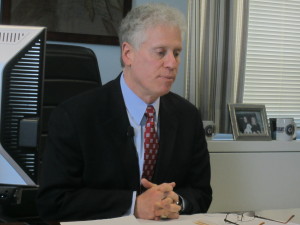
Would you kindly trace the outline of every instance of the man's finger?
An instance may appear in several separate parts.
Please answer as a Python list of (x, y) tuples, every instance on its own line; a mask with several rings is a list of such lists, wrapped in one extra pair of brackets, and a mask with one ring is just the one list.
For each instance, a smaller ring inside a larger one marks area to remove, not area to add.
[(179, 212), (175, 210), (174, 212), (164, 209), (160, 209), (162, 208), (155, 210), (154, 212), (155, 218), (159, 219), (164, 218), (174, 219), (179, 217)]
[(169, 211), (169, 212), (173, 212), (176, 213), (180, 211), (181, 207), (175, 203), (174, 202), (172, 199), (168, 198), (167, 198), (163, 200), (162, 200), (158, 206), (161, 208), (162, 208)]
[(175, 213), (169, 213), (168, 216), (169, 219), (178, 219), (179, 217), (179, 213), (177, 212)]
[[(175, 188), (175, 183), (173, 182), (171, 183), (164, 183), (157, 186), (157, 190), (161, 191), (162, 192), (168, 192), (173, 191), (174, 186)], [(166, 193), (166, 196), (164, 197), (166, 197), (168, 193)]]
[(171, 197), (167, 197), (163, 199), (162, 199), (160, 203), (160, 205), (164, 208), (165, 208), (174, 203), (173, 199), (169, 198)]
[(141, 183), (143, 186), (144, 187), (147, 189), (157, 186), (157, 185), (151, 182), (144, 178), (142, 178), (141, 181)]
[(167, 198), (160, 201), (161, 202), (156, 202), (154, 206), (155, 217), (156, 216), (165, 216), (170, 214), (171, 213), (178, 213), (180, 211), (181, 207), (174, 203), (172, 199), (171, 198)]
[(144, 178), (141, 179), (141, 184), (147, 189), (154, 187), (157, 187), (159, 191), (166, 192), (172, 191), (175, 186), (176, 186), (175, 182), (168, 183), (164, 183), (159, 185), (156, 184), (151, 182)]
[(173, 191), (169, 192), (164, 193), (167, 195), (165, 196), (171, 198), (174, 202), (178, 202), (179, 201), (179, 197), (178, 194), (177, 194)]

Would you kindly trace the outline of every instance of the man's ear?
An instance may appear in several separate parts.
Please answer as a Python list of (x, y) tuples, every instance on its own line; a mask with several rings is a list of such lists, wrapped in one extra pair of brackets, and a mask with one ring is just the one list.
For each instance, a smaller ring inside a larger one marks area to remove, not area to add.
[(134, 47), (130, 44), (128, 42), (124, 42), (122, 45), (122, 59), (125, 66), (131, 66), (132, 63), (134, 59)]

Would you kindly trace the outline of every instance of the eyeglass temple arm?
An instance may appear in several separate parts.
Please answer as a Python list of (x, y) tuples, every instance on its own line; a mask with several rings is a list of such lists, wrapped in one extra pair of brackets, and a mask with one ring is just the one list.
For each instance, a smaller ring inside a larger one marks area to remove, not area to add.
[(235, 223), (231, 221), (226, 218), (225, 217), (224, 222), (226, 222), (231, 224), (240, 225), (237, 223)]
[(280, 221), (268, 218), (255, 215), (254, 217), (267, 220), (280, 223), (286, 224), (293, 218), (294, 218), (295, 215), (290, 216), (288, 220), (285, 222)]

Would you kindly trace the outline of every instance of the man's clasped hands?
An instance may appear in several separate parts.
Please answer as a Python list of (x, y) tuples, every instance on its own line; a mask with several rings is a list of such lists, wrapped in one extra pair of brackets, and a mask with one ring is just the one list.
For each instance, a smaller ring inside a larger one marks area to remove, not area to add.
[(136, 200), (135, 209), (134, 215), (138, 218), (144, 219), (148, 219), (157, 220), (169, 218), (170, 219), (175, 219), (179, 218), (179, 212), (182, 208), (178, 205), (179, 197), (173, 190), (175, 186), (175, 182), (169, 183), (165, 183), (158, 185), (152, 183), (146, 179), (143, 178), (141, 181), (141, 185), (147, 190), (139, 195)]

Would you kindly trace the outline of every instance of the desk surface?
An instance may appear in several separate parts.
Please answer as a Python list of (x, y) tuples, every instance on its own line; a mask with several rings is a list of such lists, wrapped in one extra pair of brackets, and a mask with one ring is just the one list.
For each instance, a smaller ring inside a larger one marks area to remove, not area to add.
[[(169, 225), (167, 224), (174, 225), (178, 225), (197, 224), (196, 221), (203, 222), (210, 225), (225, 224), (223, 221), (225, 214), (220, 214), (217, 213), (213, 214), (204, 214), (184, 215), (180, 216), (180, 218), (176, 220), (163, 220), (159, 221), (145, 220), (140, 219), (136, 220), (133, 216), (126, 217), (120, 218), (105, 220), (86, 221), (70, 222), (60, 223), (62, 225), (79, 225), (77, 224), (84, 225), (100, 225), (104, 224), (111, 225), (132, 225), (132, 222), (135, 224), (149, 225), (158, 224)], [(268, 218), (279, 220), (285, 220), (292, 215), (296, 216), (287, 224), (295, 225), (296, 224), (300, 224), (300, 208), (295, 209), (273, 210), (267, 210), (256, 212), (256, 215), (262, 216)], [(31, 223), (19, 223), (0, 223), (7, 225), (27, 225)], [(274, 225), (280, 223), (268, 222), (264, 219), (265, 225)], [(253, 224), (257, 224), (262, 220), (257, 219)], [(59, 225), (59, 223), (48, 223), (46, 224), (51, 225)], [(38, 223), (32, 223), (32, 225), (41, 225)], [(128, 221), (132, 221), (131, 222), (127, 223)], [(251, 224), (247, 222), (247, 224)]]
[[(227, 225), (224, 221), (225, 217), (226, 217), (226, 213), (210, 213), (206, 214), (183, 215), (179, 217), (181, 218), (174, 220), (162, 220), (158, 221), (137, 219), (133, 216), (129, 216), (112, 219), (104, 220), (72, 222), (61, 223), (61, 225), (121, 225), (131, 225), (135, 224), (150, 225), (158, 224), (165, 225), (193, 225), (197, 224), (218, 225)], [(264, 217), (281, 221), (285, 221), (292, 215), (296, 215), (288, 224), (292, 225), (299, 224), (295, 221), (300, 221), (300, 207), (299, 209), (279, 210), (271, 210), (258, 212), (254, 213), (257, 215), (264, 216)], [(277, 223), (263, 219), (255, 218), (249, 222), (245, 223), (245, 225), (255, 225), (262, 224), (263, 221), (265, 225), (280, 225), (280, 223)]]
[[(208, 225), (210, 225), (225, 224), (224, 219), (226, 214), (195, 214), (193, 215), (182, 215), (178, 220), (160, 221), (156, 221), (142, 220), (138, 219), (138, 222), (143, 225), (152, 225), (156, 224), (169, 225), (178, 225), (197, 224), (196, 221), (203, 222)], [(276, 210), (269, 210), (257, 212), (256, 211), (256, 215), (259, 215), (268, 218), (272, 219), (285, 220), (291, 216), (291, 215), (295, 215), (295, 217), (287, 224), (300, 224), (300, 208), (298, 209)], [(274, 225), (276, 224), (280, 225), (280, 223), (269, 222), (266, 220), (259, 220), (259, 219), (256, 221), (264, 221), (266, 225), (270, 224)], [(261, 223), (259, 222), (253, 221), (253, 223), (248, 223), (250, 222), (244, 223), (249, 225), (253, 224), (257, 225)]]

